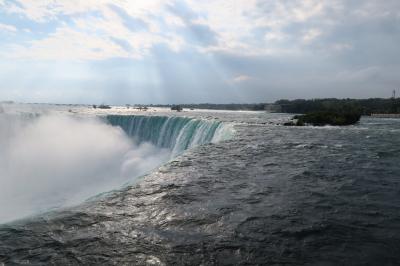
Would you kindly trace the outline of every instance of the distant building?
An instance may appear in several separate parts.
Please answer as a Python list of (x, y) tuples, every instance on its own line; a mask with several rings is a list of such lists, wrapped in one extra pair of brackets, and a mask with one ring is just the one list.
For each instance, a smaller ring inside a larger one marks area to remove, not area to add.
[(400, 114), (382, 114), (374, 113), (370, 115), (372, 116), (370, 117), (381, 118), (400, 118)]

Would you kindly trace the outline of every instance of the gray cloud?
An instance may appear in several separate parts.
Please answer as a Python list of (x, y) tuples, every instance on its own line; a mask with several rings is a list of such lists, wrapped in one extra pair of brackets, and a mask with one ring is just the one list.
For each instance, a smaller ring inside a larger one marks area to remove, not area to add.
[(183, 1), (177, 1), (167, 6), (167, 10), (173, 14), (177, 16), (182, 18), (185, 21), (189, 21), (193, 19), (196, 19), (200, 17), (200, 14), (199, 14), (193, 10)]
[[(388, 97), (393, 89), (400, 87), (400, 52), (398, 48), (400, 41), (400, 2), (396, 0), (379, 1), (375, 0), (285, 1), (259, 1), (257, 6), (229, 17), (225, 12), (229, 7), (233, 10), (239, 2), (226, 2), (226, 9), (219, 10), (222, 19), (211, 18), (213, 10), (202, 9), (191, 1), (179, 1), (163, 7), (164, 16), (145, 18), (161, 28), (157, 36), (167, 39), (163, 43), (154, 41), (145, 46), (148, 51), (142, 58), (124, 59), (115, 57), (104, 60), (89, 60), (64, 66), (47, 60), (40, 69), (34, 65), (11, 60), (2, 60), (0, 64), (0, 97), (22, 99), (39, 101), (132, 103), (225, 102), (248, 102), (271, 101), (282, 98), (349, 97)], [(101, 37), (117, 45), (127, 52), (132, 51), (132, 45), (154, 39), (145, 21), (133, 17), (121, 7), (112, 4), (106, 7), (121, 17), (124, 26), (135, 32), (147, 33), (136, 40), (110, 34)], [(216, 1), (210, 8), (220, 8)], [(7, 51), (5, 44), (1, 44), (3, 51)], [(92, 44), (102, 41), (96, 38)]]
[(110, 37), (110, 40), (122, 48), (126, 51), (129, 52), (133, 50), (133, 48), (128, 41), (121, 39), (113, 37)]
[(217, 34), (213, 31), (206, 25), (197, 24), (193, 23), (189, 23), (187, 26), (187, 31), (185, 34), (189, 42), (194, 42), (198, 44), (207, 45), (212, 45), (217, 43)]
[(147, 30), (149, 28), (148, 27), (147, 23), (142, 20), (143, 19), (136, 18), (128, 14), (125, 10), (118, 6), (113, 4), (108, 4), (109, 8), (112, 10), (123, 19), (124, 23), (125, 26), (130, 30), (134, 32), (137, 31), (143, 30)]
[(184, 28), (178, 29), (179, 33), (184, 36), (189, 43), (193, 43), (199, 45), (203, 45), (207, 46), (217, 44), (217, 38), (218, 34), (214, 31), (207, 25), (200, 24), (193, 21), (204, 16), (195, 12), (195, 11), (191, 9), (188, 5), (181, 1), (179, 1), (167, 7), (170, 12), (175, 15), (181, 18), (185, 25)]

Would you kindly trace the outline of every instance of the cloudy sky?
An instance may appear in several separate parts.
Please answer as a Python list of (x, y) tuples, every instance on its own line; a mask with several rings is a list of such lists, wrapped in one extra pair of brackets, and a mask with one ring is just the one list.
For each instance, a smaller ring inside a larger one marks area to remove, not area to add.
[(352, 97), (356, 98), (375, 97), (389, 97), (393, 89), (400, 89), (400, 0), (153, 0), (0, 0), (0, 100), (10, 100), (27, 102), (96, 103), (123, 104), (127, 103), (268, 102), (283, 98)]

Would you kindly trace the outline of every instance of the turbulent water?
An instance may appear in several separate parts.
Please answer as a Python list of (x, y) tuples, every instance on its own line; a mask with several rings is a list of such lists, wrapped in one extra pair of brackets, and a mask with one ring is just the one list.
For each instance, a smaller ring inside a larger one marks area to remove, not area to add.
[[(209, 265), (396, 265), (400, 262), (400, 120), (365, 118), (356, 126), (315, 128), (311, 127), (294, 128), (277, 125), (286, 115), (250, 112), (192, 112), (173, 117), (169, 114), (159, 114), (150, 118), (119, 116), (106, 117), (111, 124), (120, 126), (137, 142), (149, 142), (153, 145), (176, 151), (181, 155), (147, 175), (139, 182), (77, 206), (0, 226), (0, 262), (7, 264), (70, 264)], [(173, 130), (177, 128), (190, 135), (190, 141)], [(214, 136), (227, 134), (226, 140), (216, 141)], [(203, 125), (197, 124), (198, 132), (191, 129), (198, 120), (205, 121)], [(205, 134), (214, 130), (213, 136)]]
[(233, 132), (228, 124), (217, 121), (182, 117), (127, 115), (98, 116), (92, 117), (59, 113), (36, 113), (0, 114), (0, 223), (9, 222), (16, 219), (33, 215), (53, 209), (79, 204), (88, 198), (136, 182), (138, 177), (148, 172), (180, 154), (186, 150), (205, 143), (216, 142), (230, 138)]
[(228, 126), (218, 121), (200, 119), (196, 119), (185, 117), (151, 116), (137, 115), (133, 116), (119, 115), (108, 115), (105, 120), (113, 125), (121, 127), (126, 133), (140, 143), (145, 142), (149, 142), (161, 148), (167, 148), (172, 150), (172, 156), (176, 156), (189, 148), (206, 143), (212, 142), (216, 142), (230, 138), (233, 134)]

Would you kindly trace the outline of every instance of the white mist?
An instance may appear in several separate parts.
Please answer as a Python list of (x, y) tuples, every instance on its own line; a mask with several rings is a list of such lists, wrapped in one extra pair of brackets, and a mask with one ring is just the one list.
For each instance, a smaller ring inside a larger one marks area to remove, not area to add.
[(116, 188), (151, 170), (169, 159), (170, 151), (157, 148), (150, 144), (135, 145), (119, 127), (113, 127), (95, 118), (78, 118), (66, 115), (44, 115), (38, 118), (22, 119), (18, 116), (9, 117), (3, 113), (0, 117), (0, 223), (23, 217), (54, 208), (76, 204), (93, 195)]

